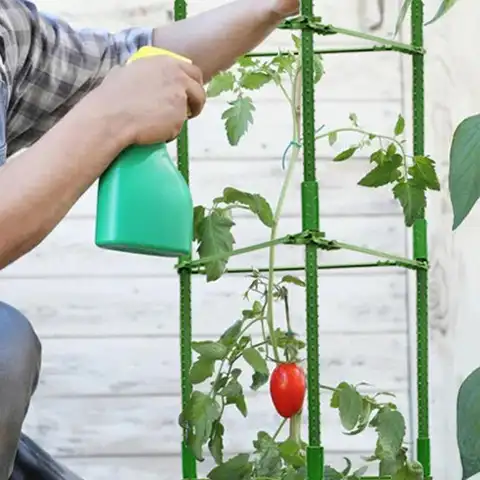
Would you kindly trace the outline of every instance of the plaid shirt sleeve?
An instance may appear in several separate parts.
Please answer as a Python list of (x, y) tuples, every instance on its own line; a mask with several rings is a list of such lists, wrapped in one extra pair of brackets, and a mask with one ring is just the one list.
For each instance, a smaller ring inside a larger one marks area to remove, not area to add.
[(34, 4), (26, 0), (0, 0), (0, 66), (3, 58), (4, 75), (7, 87), (8, 105), (6, 113), (6, 133), (9, 155), (29, 145), (46, 132), (76, 104), (86, 93), (99, 84), (112, 67), (124, 63), (132, 53), (142, 46), (152, 44), (152, 29), (134, 28), (126, 29), (114, 34), (104, 31), (87, 29), (75, 30), (66, 22), (38, 11)]

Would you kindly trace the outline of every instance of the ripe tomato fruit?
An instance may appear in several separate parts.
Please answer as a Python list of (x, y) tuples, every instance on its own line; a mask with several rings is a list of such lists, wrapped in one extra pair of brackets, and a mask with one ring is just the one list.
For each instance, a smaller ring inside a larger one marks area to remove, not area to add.
[(270, 382), (270, 394), (274, 405), (279, 415), (285, 418), (290, 418), (299, 412), (302, 408), (305, 399), (306, 385), (305, 373), (301, 367), (294, 363), (284, 363), (276, 366), (271, 375)]

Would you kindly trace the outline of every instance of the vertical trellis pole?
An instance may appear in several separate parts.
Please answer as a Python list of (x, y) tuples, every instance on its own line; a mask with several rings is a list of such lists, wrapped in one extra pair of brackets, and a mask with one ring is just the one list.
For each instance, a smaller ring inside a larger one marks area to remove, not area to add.
[[(179, 274), (180, 280), (180, 335), (181, 343), (180, 347), (181, 363), (181, 387), (182, 409), (185, 407), (190, 397), (192, 388), (189, 378), (189, 373), (191, 366), (192, 315), (191, 300), (191, 281), (192, 275), (190, 269), (182, 269)], [(184, 177), (187, 183), (189, 183), (189, 160), (188, 127), (186, 122), (177, 141), (177, 158), (179, 170)], [(186, 444), (186, 437), (187, 433), (184, 429), (181, 454), (182, 456), (182, 478), (187, 479), (194, 479), (197, 477), (196, 468), (196, 461), (193, 454)], [(187, 0), (175, 0), (174, 5), (174, 21), (185, 19), (187, 15)]]
[[(430, 468), (429, 410), (428, 355), (429, 355), (428, 340), (428, 270), (416, 270), (416, 282), (417, 296), (416, 300), (417, 316), (417, 404), (418, 428), (417, 437), (417, 457), (424, 469), (426, 479), (431, 475)], [(413, 149), (414, 155), (424, 155), (424, 57), (422, 53), (414, 53), (412, 57), (413, 77), (412, 93), (413, 111)], [(425, 217), (414, 224), (413, 231), (413, 237), (414, 259), (424, 261), (428, 261), (427, 234), (427, 223)], [(415, 47), (423, 48), (423, 0), (413, 0), (412, 5), (411, 31), (412, 43)]]
[[(305, 255), (306, 281), (306, 312), (307, 334), (308, 388), (308, 409), (309, 445), (307, 449), (307, 480), (322, 480), (324, 469), (323, 449), (321, 445), (320, 418), (319, 367), (318, 302), (318, 255), (317, 245), (307, 243)], [(302, 31), (302, 73), (303, 147), (304, 155), (303, 159), (304, 167), (302, 187), (302, 218), (303, 230), (310, 230), (315, 231), (319, 229), (319, 198), (315, 164), (315, 106), (314, 83), (314, 52), (313, 31), (307, 28)], [(313, 16), (313, 0), (301, 0), (301, 14), (308, 18)]]

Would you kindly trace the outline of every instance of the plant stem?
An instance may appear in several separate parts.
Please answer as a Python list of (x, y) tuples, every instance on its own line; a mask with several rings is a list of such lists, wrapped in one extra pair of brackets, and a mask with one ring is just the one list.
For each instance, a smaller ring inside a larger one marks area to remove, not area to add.
[(349, 132), (361, 134), (366, 135), (374, 135), (376, 138), (388, 140), (398, 146), (402, 153), (403, 159), (407, 156), (404, 148), (401, 142), (392, 137), (385, 135), (376, 134), (362, 129), (351, 127), (344, 128), (339, 128), (323, 134), (316, 136), (315, 139), (317, 141), (327, 137), (333, 133), (344, 133)]
[(300, 411), (292, 417), (290, 419), (290, 430), (289, 439), (293, 441), (297, 444), (300, 444), (301, 440), (301, 429), (302, 421), (301, 423), (302, 417), (302, 412)]
[(271, 438), (275, 441), (285, 425), (288, 419), (286, 418), (284, 418), (277, 429), (273, 437)]
[[(301, 93), (301, 81), (300, 58), (297, 61), (297, 72), (295, 80), (292, 84), (292, 100), (290, 101), (293, 123), (293, 146), (286, 175), (281, 190), (274, 214), (274, 223), (271, 232), (270, 239), (275, 241), (278, 225), (286, 197), (286, 194), (292, 178), (295, 165), (299, 157), (300, 149), (298, 145), (300, 135), (301, 123), (301, 113), (300, 109)], [(269, 249), (269, 271), (267, 293), (267, 323), (272, 343), (274, 359), (279, 363), (280, 359), (275, 335), (273, 315), (273, 297), (274, 275), (275, 253), (275, 246), (271, 245)]]

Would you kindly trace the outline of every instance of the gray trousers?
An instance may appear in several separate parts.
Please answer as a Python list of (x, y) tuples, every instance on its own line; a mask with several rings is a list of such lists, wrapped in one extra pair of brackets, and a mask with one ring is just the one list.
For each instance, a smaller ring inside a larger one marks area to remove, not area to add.
[(34, 393), (38, 383), (41, 364), (41, 344), (28, 319), (20, 311), (0, 301), (0, 480), (76, 480), (80, 478), (57, 463), (33, 441), (21, 433), (23, 423), (29, 407), (31, 398)]

